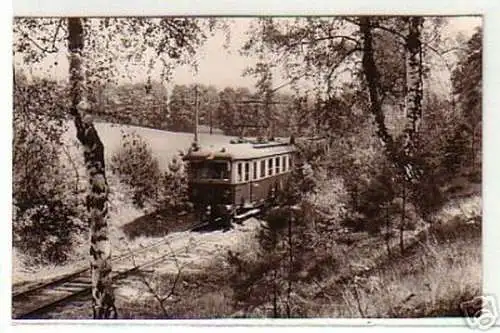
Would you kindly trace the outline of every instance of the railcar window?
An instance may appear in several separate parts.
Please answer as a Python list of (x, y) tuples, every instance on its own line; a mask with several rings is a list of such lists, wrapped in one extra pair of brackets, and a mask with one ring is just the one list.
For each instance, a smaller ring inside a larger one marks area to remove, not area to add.
[(237, 181), (240, 182), (242, 181), (242, 163), (238, 163), (237, 166)]
[(263, 178), (264, 178), (266, 174), (265, 175), (266, 169), (266, 162), (265, 160), (261, 160), (260, 165), (260, 177)]
[(273, 160), (271, 157), (268, 161), (268, 176), (271, 176), (273, 173)]
[(289, 157), (288, 160), (288, 169), (291, 169), (292, 167), (292, 158)]
[(245, 164), (245, 181), (248, 181), (250, 176), (250, 164), (251, 163), (247, 162)]
[(286, 162), (286, 155), (282, 157), (283, 171), (284, 173), (287, 169)]
[(201, 165), (197, 166), (196, 173), (196, 178), (201, 179), (229, 179), (229, 171), (227, 163), (213, 162), (209, 163), (204, 163)]
[(276, 170), (276, 174), (279, 174), (280, 172), (280, 157), (276, 157), (275, 160), (275, 164), (276, 164), (275, 168)]
[(257, 169), (258, 164), (257, 162), (253, 162), (253, 178), (254, 180), (258, 178), (258, 174)]

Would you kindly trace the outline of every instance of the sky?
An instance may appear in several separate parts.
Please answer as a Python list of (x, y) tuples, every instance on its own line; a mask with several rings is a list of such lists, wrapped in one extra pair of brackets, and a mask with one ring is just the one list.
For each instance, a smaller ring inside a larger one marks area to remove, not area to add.
[[(224, 87), (230, 85), (244, 86), (251, 87), (255, 84), (255, 80), (249, 77), (243, 77), (239, 75), (252, 60), (239, 56), (237, 50), (244, 42), (245, 32), (249, 25), (248, 19), (236, 19), (238, 23), (233, 26), (231, 33), (232, 40), (230, 54), (225, 53), (222, 48), (224, 37), (220, 34), (209, 40), (203, 48), (200, 56), (198, 73), (194, 76), (192, 72), (187, 68), (180, 68), (176, 70), (173, 80), (178, 83), (191, 83), (195, 81), (206, 84), (213, 84), (220, 87)], [(450, 19), (450, 25), (445, 29), (445, 34), (451, 37), (461, 33), (468, 38), (471, 36), (475, 28), (481, 25), (481, 17), (457, 17)], [(277, 81), (275, 84), (280, 85)]]
[[(208, 85), (214, 85), (218, 88), (221, 89), (227, 86), (238, 86), (247, 87), (253, 90), (255, 83), (255, 79), (251, 77), (245, 77), (241, 75), (246, 67), (256, 62), (256, 59), (248, 58), (240, 55), (238, 51), (241, 47), (246, 39), (245, 32), (249, 29), (251, 18), (233, 18), (233, 24), (231, 24), (230, 41), (229, 47), (227, 50), (223, 48), (225, 36), (222, 32), (217, 32), (215, 36), (209, 38), (206, 42), (199, 50), (196, 57), (198, 61), (198, 72), (187, 66), (182, 66), (175, 69), (172, 77), (167, 87), (171, 87), (174, 84), (190, 84), (195, 82)], [(458, 33), (463, 34), (467, 39), (471, 36), (476, 26), (480, 26), (482, 22), (480, 17), (454, 17), (449, 19), (449, 23), (444, 32), (444, 37), (455, 37)], [(50, 57), (41, 65), (41, 72), (35, 69), (34, 72), (39, 74), (46, 69), (56, 61), (59, 65), (51, 67), (48, 72), (53, 78), (62, 79), (67, 77), (67, 62), (65, 52), (60, 53)], [(145, 81), (146, 77), (143, 71), (139, 71), (136, 76), (138, 81)], [(277, 77), (274, 84), (278, 86), (283, 80)]]

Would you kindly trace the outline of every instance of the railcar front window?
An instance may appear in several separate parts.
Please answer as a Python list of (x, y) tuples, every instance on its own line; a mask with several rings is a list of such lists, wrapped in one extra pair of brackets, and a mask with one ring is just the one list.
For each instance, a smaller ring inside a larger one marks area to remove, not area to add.
[(273, 160), (272, 158), (268, 160), (268, 176), (271, 176), (273, 173)]
[(212, 179), (219, 180), (229, 180), (229, 169), (227, 163), (223, 162), (211, 162), (209, 163), (203, 163), (197, 170), (196, 178), (204, 180)]

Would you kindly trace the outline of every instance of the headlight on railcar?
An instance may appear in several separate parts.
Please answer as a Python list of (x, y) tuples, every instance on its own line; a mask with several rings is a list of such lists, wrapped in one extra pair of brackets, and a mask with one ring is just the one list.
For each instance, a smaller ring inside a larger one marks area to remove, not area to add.
[(229, 189), (225, 189), (223, 192), (223, 200), (229, 200), (231, 197), (231, 190)]

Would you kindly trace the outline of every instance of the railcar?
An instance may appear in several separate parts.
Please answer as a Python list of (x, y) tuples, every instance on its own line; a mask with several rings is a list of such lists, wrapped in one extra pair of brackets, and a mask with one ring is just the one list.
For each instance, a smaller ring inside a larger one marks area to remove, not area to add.
[(282, 189), (294, 166), (296, 149), (292, 142), (278, 139), (266, 142), (247, 140), (233, 140), (218, 147), (214, 146), (202, 147), (195, 144), (183, 158), (187, 165), (189, 185), (189, 197), (200, 217), (214, 221), (220, 221), (224, 224), (228, 224), (235, 219), (240, 220), (247, 216), (258, 213), (262, 207), (271, 202), (275, 197), (278, 191)]

